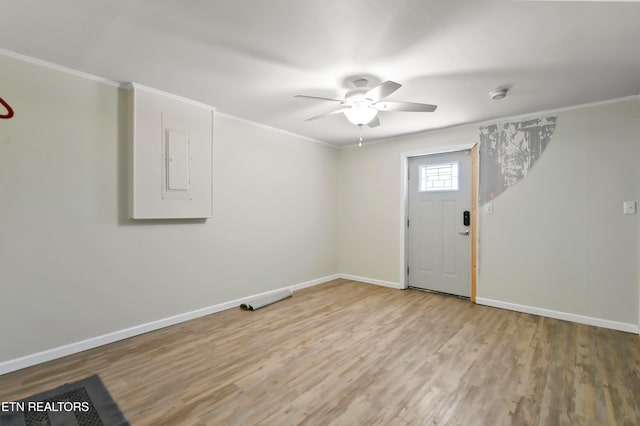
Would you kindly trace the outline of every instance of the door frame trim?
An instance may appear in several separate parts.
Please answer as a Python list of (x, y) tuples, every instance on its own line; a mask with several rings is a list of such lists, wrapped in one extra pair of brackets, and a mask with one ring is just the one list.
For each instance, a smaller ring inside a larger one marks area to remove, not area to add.
[[(408, 289), (408, 276), (407, 272), (408, 258), (408, 229), (406, 225), (408, 214), (408, 192), (409, 194), (408, 182), (409, 162), (410, 158), (430, 155), (450, 153), (462, 151), (471, 150), (472, 160), (472, 189), (472, 213), (476, 208), (478, 184), (477, 175), (477, 161), (478, 151), (476, 142), (470, 143), (458, 140), (459, 141), (451, 141), (451, 145), (436, 147), (413, 151), (403, 152), (400, 154), (401, 166), (401, 197), (400, 232), (401, 237), (400, 246), (400, 275), (401, 279), (400, 286), (404, 289)], [(477, 234), (477, 214), (472, 214), (471, 233), (472, 233), (471, 274), (471, 301), (475, 304), (476, 294), (476, 278)]]

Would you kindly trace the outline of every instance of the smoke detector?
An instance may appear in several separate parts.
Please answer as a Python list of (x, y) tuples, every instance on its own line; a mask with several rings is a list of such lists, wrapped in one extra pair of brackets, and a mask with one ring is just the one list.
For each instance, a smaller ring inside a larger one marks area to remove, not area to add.
[(497, 89), (490, 92), (489, 94), (492, 100), (499, 100), (505, 98), (507, 95), (508, 89), (506, 88), (500, 88), (502, 89)]

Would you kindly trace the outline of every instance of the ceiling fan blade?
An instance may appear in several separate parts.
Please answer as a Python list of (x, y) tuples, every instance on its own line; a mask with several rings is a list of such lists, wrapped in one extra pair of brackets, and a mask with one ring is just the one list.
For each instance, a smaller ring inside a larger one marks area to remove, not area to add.
[(380, 111), (397, 111), (420, 112), (431, 112), (436, 111), (437, 105), (426, 104), (418, 103), (404, 102), (386, 101), (381, 101), (374, 104), (373, 106)]
[(377, 116), (367, 124), (368, 127), (373, 128), (380, 126), (380, 121), (378, 116)]
[(344, 100), (329, 98), (313, 96), (303, 95), (296, 95), (293, 97), (302, 98), (313, 99), (329, 101), (335, 102), (344, 103)]
[(350, 108), (351, 107), (340, 107), (339, 109), (331, 111), (321, 114), (311, 117), (305, 120), (306, 121), (312, 121), (336, 114), (341, 113), (346, 110)]
[(401, 84), (391, 81), (387, 81), (374, 87), (364, 94), (364, 98), (370, 99), (375, 102), (388, 96), (400, 88)]

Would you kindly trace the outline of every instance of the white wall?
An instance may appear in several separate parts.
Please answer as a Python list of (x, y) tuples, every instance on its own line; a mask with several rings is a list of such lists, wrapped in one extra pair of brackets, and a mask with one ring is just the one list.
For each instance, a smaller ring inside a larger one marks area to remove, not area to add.
[(15, 108), (15, 118), (0, 121), (0, 282), (1, 362), (253, 294), (332, 275), (338, 272), (338, 150), (286, 133), (217, 115), (214, 128), (214, 218), (208, 220), (134, 221), (127, 218), (127, 116), (125, 91), (117, 88), (0, 55), (1, 96)]
[[(640, 200), (640, 169), (637, 165), (640, 152), (640, 101), (636, 99), (612, 104), (559, 112), (556, 131), (549, 145), (528, 176), (495, 199), (493, 216), (480, 216), (479, 270), (477, 296), (481, 299), (556, 311), (625, 324), (636, 328), (638, 324), (639, 277), (638, 272), (638, 216), (622, 216), (623, 200)], [(400, 138), (383, 143), (345, 149), (340, 152), (340, 272), (348, 274), (401, 283), (401, 208), (403, 204), (400, 153), (479, 141), (478, 126), (462, 126), (455, 128)]]
[(528, 176), (495, 199), (493, 216), (481, 215), (480, 271), (478, 289), (479, 297), (638, 325), (638, 215), (626, 216), (622, 214), (623, 200), (640, 201), (640, 169), (637, 164), (640, 154), (640, 101), (627, 101), (613, 104), (562, 112), (558, 116), (558, 124), (551, 142)]

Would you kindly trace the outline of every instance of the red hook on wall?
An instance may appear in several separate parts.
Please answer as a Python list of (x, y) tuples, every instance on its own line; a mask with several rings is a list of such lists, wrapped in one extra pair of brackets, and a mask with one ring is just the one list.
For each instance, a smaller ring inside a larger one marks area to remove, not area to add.
[(0, 114), (0, 119), (9, 119), (13, 117), (14, 116), (14, 112), (12, 108), (1, 98), (0, 99), (0, 104), (6, 108), (7, 112), (7, 114)]

